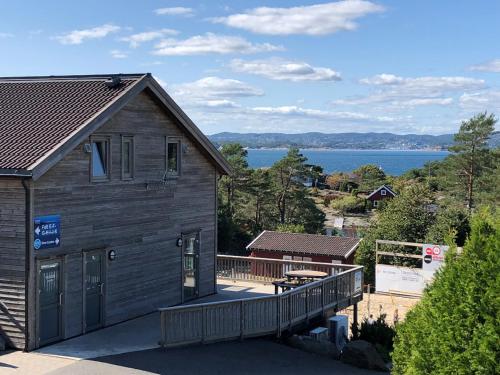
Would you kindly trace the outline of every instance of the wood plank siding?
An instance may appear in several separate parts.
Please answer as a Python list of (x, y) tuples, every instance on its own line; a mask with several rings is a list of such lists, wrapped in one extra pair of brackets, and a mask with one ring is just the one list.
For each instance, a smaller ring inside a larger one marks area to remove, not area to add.
[(25, 192), (20, 179), (0, 179), (0, 335), (6, 339), (8, 345), (22, 350), (25, 345), (25, 253), (26, 249), (25, 242), (25, 203)]
[[(85, 140), (34, 183), (34, 216), (61, 215), (61, 245), (57, 248), (34, 251), (37, 260), (58, 256), (63, 258), (65, 273), (64, 285), (63, 336), (67, 338), (83, 333), (83, 252), (95, 249), (115, 250), (117, 258), (113, 261), (106, 259), (105, 303), (104, 324), (109, 325), (151, 312), (160, 307), (172, 306), (181, 303), (182, 284), (181, 267), (181, 248), (176, 246), (176, 241), (182, 234), (200, 230), (201, 235), (199, 296), (215, 293), (216, 219), (216, 167), (199, 148), (178, 126), (175, 119), (168, 115), (144, 90), (92, 135), (108, 136), (111, 140), (111, 169), (110, 182), (90, 182), (90, 154), (85, 152)], [(166, 168), (166, 137), (178, 137), (181, 141), (181, 175), (171, 180), (165, 188), (158, 188), (158, 182)], [(134, 137), (134, 179), (122, 180), (121, 165), (121, 139), (123, 135)], [(22, 236), (24, 217), (21, 213), (16, 231)]]

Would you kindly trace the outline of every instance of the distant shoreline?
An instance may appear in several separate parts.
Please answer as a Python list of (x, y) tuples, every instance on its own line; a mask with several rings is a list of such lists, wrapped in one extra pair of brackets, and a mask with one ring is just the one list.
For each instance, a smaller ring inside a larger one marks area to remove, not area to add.
[[(333, 151), (354, 151), (358, 152), (362, 151), (371, 152), (407, 152), (405, 151), (414, 152), (438, 152), (449, 153), (449, 150), (438, 150), (430, 148), (418, 149), (400, 149), (396, 148), (392, 149), (349, 149), (327, 148), (299, 148), (300, 150), (309, 151), (326, 151), (324, 152)], [(286, 147), (271, 148), (261, 147), (261, 148), (245, 147), (244, 150), (259, 151), (286, 151), (290, 148)]]

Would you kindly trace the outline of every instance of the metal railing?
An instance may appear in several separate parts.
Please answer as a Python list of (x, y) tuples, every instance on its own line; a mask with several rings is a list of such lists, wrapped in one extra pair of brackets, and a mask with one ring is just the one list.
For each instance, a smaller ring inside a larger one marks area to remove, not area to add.
[[(161, 322), (161, 346), (166, 347), (171, 347), (197, 343), (204, 343), (221, 341), (274, 334), (280, 336), (283, 331), (291, 329), (295, 325), (306, 322), (323, 314), (328, 309), (343, 309), (362, 299), (363, 267), (359, 266), (321, 264), (315, 264), (332, 269), (331, 276), (296, 288), (280, 294), (267, 296), (226, 301), (172, 307), (159, 309)], [(226, 272), (231, 271), (237, 280), (253, 280), (248, 278), (252, 271), (251, 265), (259, 258), (249, 259), (231, 259), (244, 257), (222, 256), (221, 261), (225, 266), (229, 260), (238, 268), (233, 271), (226, 266), (219, 268), (217, 272), (224, 272), (226, 278), (231, 277)], [(278, 275), (278, 273), (262, 276), (268, 278)], [(305, 262), (283, 261), (287, 263), (315, 263)], [(272, 264), (276, 264), (274, 260), (265, 259)], [(283, 267), (282, 260), (276, 263)], [(251, 262), (249, 268), (245, 262)], [(241, 264), (245, 265), (242, 269)]]
[(224, 255), (217, 255), (217, 278), (226, 279), (247, 281), (268, 282), (274, 281), (285, 277), (286, 272), (294, 270), (311, 270), (324, 272), (331, 276), (352, 268), (352, 265), (333, 264), (327, 263), (302, 261), (284, 260), (268, 258), (248, 257)]

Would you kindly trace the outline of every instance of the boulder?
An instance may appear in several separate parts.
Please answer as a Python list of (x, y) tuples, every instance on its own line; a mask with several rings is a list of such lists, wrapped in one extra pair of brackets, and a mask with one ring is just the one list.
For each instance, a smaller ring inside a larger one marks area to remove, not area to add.
[(388, 371), (387, 367), (380, 355), (372, 344), (363, 340), (357, 340), (353, 341), (350, 341), (344, 348), (339, 359), (344, 363), (358, 367), (363, 368), (382, 371)]
[(324, 340), (320, 341), (314, 339), (308, 336), (293, 335), (286, 340), (287, 344), (291, 346), (304, 351), (334, 358), (334, 359), (338, 359), (340, 354), (337, 349), (335, 345), (329, 341)]

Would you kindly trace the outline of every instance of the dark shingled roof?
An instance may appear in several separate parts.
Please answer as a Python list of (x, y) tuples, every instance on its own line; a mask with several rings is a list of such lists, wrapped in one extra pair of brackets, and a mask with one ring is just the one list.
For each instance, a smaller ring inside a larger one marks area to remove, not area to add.
[(122, 83), (116, 87), (108, 87), (106, 81), (111, 75), (105, 76), (65, 76), (10, 78), (0, 78), (0, 169), (27, 169), (53, 149), (104, 109), (141, 79), (144, 75), (120, 75)]
[(277, 232), (271, 231), (263, 231), (258, 237), (247, 246), (247, 250), (261, 250), (282, 252), (302, 254), (323, 255), (346, 258), (358, 245), (361, 239), (349, 237), (338, 237), (321, 235)]

